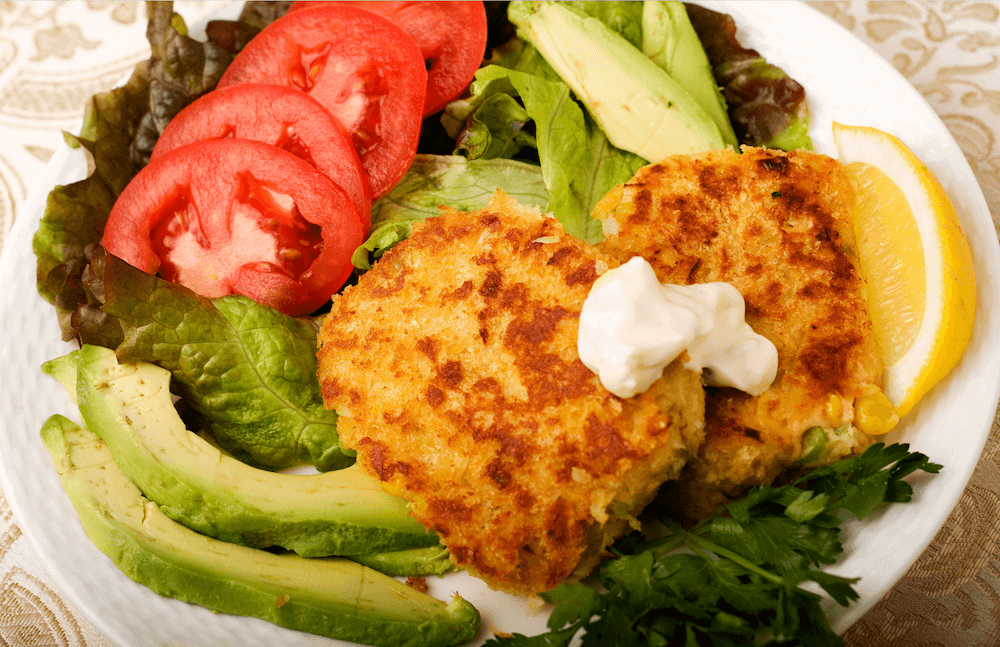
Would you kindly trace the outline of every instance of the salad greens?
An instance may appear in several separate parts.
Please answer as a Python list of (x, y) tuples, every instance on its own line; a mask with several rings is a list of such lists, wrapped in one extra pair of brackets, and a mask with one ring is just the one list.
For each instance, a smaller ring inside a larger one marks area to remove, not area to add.
[(883, 504), (910, 501), (913, 487), (903, 478), (919, 470), (935, 474), (942, 468), (922, 454), (908, 451), (908, 445), (877, 443), (861, 454), (812, 471), (790, 485), (756, 487), (743, 499), (730, 503), (687, 530), (666, 518), (661, 519), (662, 536), (644, 542), (637, 532), (618, 541), (614, 548), (618, 558), (603, 563), (597, 574), (599, 588), (584, 583), (564, 584), (542, 596), (556, 606), (549, 619), (549, 633), (531, 637), (516, 635), (491, 639), (487, 644), (496, 647), (564, 647), (582, 630), (582, 647), (687, 646), (799, 645), (813, 647), (843, 645), (843, 641), (833, 632), (821, 607), (821, 595), (803, 586), (820, 589), (843, 607), (859, 597), (851, 585), (857, 581), (817, 570), (819, 566), (833, 564), (843, 551), (841, 528), (846, 513), (861, 520)]
[(724, 97), (729, 104), (729, 116), (741, 143), (789, 150), (797, 148), (812, 149), (812, 144), (808, 132), (809, 117), (804, 88), (781, 69), (765, 60), (756, 50), (743, 47), (736, 37), (737, 26), (731, 16), (691, 4), (684, 4), (691, 22), (713, 67), (713, 73)]
[[(504, 91), (515, 95), (521, 99), (536, 128), (535, 138), (545, 185), (551, 197), (547, 209), (553, 212), (569, 234), (594, 244), (603, 238), (600, 222), (589, 215), (596, 202), (616, 185), (627, 180), (648, 162), (639, 156), (613, 147), (599, 127), (572, 98), (569, 87), (561, 82), (548, 80), (542, 75), (492, 65), (483, 68), (478, 72), (472, 88), (473, 96)], [(478, 120), (492, 119), (477, 111)], [(504, 121), (502, 117), (493, 116), (492, 122)], [(494, 101), (489, 104), (490, 109), (501, 104)]]
[(368, 239), (355, 253), (352, 260), (356, 268), (364, 270), (371, 269), (371, 258), (376, 260), (395, 244), (409, 237), (413, 222), (440, 215), (439, 205), (447, 204), (450, 208), (462, 211), (480, 210), (485, 207), (498, 186), (522, 204), (542, 207), (550, 201), (538, 166), (510, 159), (469, 159), (463, 156), (450, 156), (418, 154), (405, 175), (391, 191), (372, 206), (372, 231)]
[(72, 319), (76, 310), (93, 304), (95, 300), (86, 292), (82, 279), (83, 272), (100, 243), (106, 221), (116, 198), (137, 170), (124, 151), (128, 150), (131, 140), (148, 100), (148, 65), (140, 64), (126, 84), (107, 93), (95, 96), (87, 104), (80, 137), (65, 134), (66, 142), (73, 148), (83, 147), (92, 155), (93, 171), (87, 179), (65, 186), (57, 186), (48, 196), (45, 214), (33, 239), (33, 250), (37, 258), (36, 279), (39, 294), (56, 307), (64, 340), (81, 337)]
[[(518, 155), (526, 146), (536, 150), (546, 187), (551, 197), (546, 210), (551, 211), (569, 233), (591, 243), (600, 241), (603, 237), (600, 224), (589, 215), (597, 201), (616, 185), (626, 181), (648, 160), (613, 146), (599, 126), (574, 97), (569, 87), (531, 44), (518, 37), (494, 51), (489, 64), (480, 69), (470, 88), (470, 97), (452, 102), (446, 109), (441, 122), (456, 141), (456, 152), (473, 159), (488, 159)], [(612, 30), (637, 47), (642, 37), (642, 5), (634, 3), (607, 2), (603, 3), (569, 3), (574, 9), (603, 21)], [(522, 4), (514, 3), (510, 11), (518, 12)]]
[[(324, 471), (351, 464), (354, 459), (339, 448), (335, 413), (324, 410), (315, 373), (315, 326), (293, 320), (242, 298), (213, 302), (146, 275), (109, 256), (107, 262), (109, 273), (120, 281), (106, 284), (105, 260), (100, 243), (107, 218), (118, 195), (145, 163), (162, 129), (181, 108), (214, 87), (232, 57), (226, 49), (210, 41), (203, 43), (187, 36), (184, 21), (171, 11), (171, 3), (151, 2), (147, 35), (154, 55), (139, 65), (126, 85), (93, 97), (86, 107), (80, 136), (66, 135), (68, 145), (85, 148), (92, 156), (92, 173), (84, 180), (52, 190), (32, 246), (37, 258), (37, 284), (40, 295), (55, 306), (64, 340), (115, 348), (132, 336), (119, 351), (119, 356), (152, 360), (173, 371), (176, 382), (184, 386), (184, 402), (201, 415), (218, 442), (247, 462), (275, 470), (305, 461)], [(216, 21), (212, 34), (255, 32), (281, 15), (268, 3), (248, 2), (239, 21)]]
[[(99, 299), (84, 282), (83, 275), (102, 238), (106, 221), (116, 198), (145, 163), (161, 131), (171, 117), (202, 94), (213, 88), (232, 58), (230, 53), (210, 40), (204, 43), (189, 37), (182, 18), (172, 12), (171, 2), (148, 2), (149, 17), (147, 36), (153, 53), (150, 59), (139, 64), (126, 85), (95, 96), (86, 104), (80, 136), (64, 135), (72, 148), (84, 147), (91, 156), (91, 174), (85, 179), (66, 186), (57, 186), (49, 195), (44, 216), (32, 241), (37, 260), (36, 277), (39, 294), (56, 307), (63, 339), (111, 346), (116, 338), (115, 322), (99, 311)], [(261, 21), (276, 18), (277, 14), (260, 9), (265, 3), (248, 2), (240, 17), (257, 27)], [(241, 21), (219, 21), (214, 33), (226, 34), (239, 28)]]
[(171, 3), (148, 2), (147, 7), (149, 18), (147, 35), (152, 51), (150, 62), (149, 109), (141, 118), (130, 149), (130, 159), (139, 167), (145, 166), (160, 135), (170, 120), (195, 98), (213, 89), (232, 60), (232, 54), (211, 40), (202, 42), (189, 37), (183, 19), (172, 11)]
[[(518, 27), (518, 33), (540, 51), (545, 59), (558, 73), (613, 145), (638, 155), (648, 161), (658, 161), (671, 155), (693, 153), (725, 148), (727, 144), (711, 116), (685, 88), (639, 48), (586, 12), (560, 3), (518, 1), (510, 4), (509, 17)], [(710, 69), (705, 65), (698, 68), (708, 82), (714, 85)], [(702, 49), (692, 31), (689, 35), (697, 50)]]
[(352, 464), (353, 454), (342, 451), (337, 438), (335, 413), (324, 408), (318, 382), (315, 355), (317, 330), (313, 321), (295, 319), (237, 294), (209, 300), (186, 288), (145, 273), (112, 255), (100, 254), (94, 258), (95, 271), (103, 276), (104, 311), (118, 318), (124, 331), (124, 342), (116, 349), (119, 361), (144, 360), (171, 371), (186, 403), (204, 418), (203, 423), (218, 443), (247, 463), (278, 470), (305, 461), (324, 471)]

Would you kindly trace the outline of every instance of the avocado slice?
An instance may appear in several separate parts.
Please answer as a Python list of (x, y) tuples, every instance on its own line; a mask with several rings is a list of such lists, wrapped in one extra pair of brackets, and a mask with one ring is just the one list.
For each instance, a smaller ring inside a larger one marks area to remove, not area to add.
[(450, 553), (446, 547), (438, 545), (434, 546), (387, 552), (382, 552), (349, 556), (352, 560), (370, 567), (384, 574), (392, 576), (419, 576), (440, 575), (456, 569), (450, 558)]
[(76, 390), (76, 385), (78, 368), (80, 360), (80, 350), (74, 350), (67, 354), (45, 362), (41, 368), (43, 372), (57, 379), (66, 389), (67, 393), (73, 402), (77, 403)]
[(478, 610), (457, 595), (447, 604), (417, 591), (396, 580), (346, 558), (304, 558), (290, 554), (277, 554), (227, 543), (201, 535), (168, 518), (120, 471), (108, 446), (98, 436), (60, 415), (50, 417), (40, 431), (67, 493), (90, 539), (123, 573), (161, 595), (204, 606), (214, 612), (258, 617), (278, 625), (341, 640), (396, 647), (449, 646), (468, 641), (477, 634), (480, 621)]
[(311, 475), (282, 474), (257, 469), (229, 456), (186, 428), (173, 405), (169, 388), (170, 372), (153, 364), (140, 361), (119, 364), (113, 350), (87, 344), (78, 351), (43, 365), (43, 370), (63, 380), (68, 389), (73, 386), (66, 363), (78, 362), (75, 380), (76, 398), (85, 426), (106, 442), (123, 472), (169, 517), (202, 534), (232, 543), (259, 548), (279, 546), (305, 557), (364, 554), (437, 545), (437, 538), (409, 515), (406, 500), (385, 491), (378, 480), (356, 464), (341, 470)]
[(726, 102), (715, 80), (709, 59), (691, 22), (683, 2), (677, 1), (648, 0), (643, 3), (642, 18), (642, 52), (682, 86), (713, 119), (727, 145), (737, 149), (738, 141), (729, 118)]
[(636, 47), (595, 18), (587, 16), (562, 3), (536, 2), (511, 2), (508, 11), (509, 19), (517, 26), (519, 35), (530, 41), (583, 103), (614, 146), (634, 153), (651, 162), (657, 162), (668, 156), (725, 148), (727, 143), (710, 115), (681, 85)]

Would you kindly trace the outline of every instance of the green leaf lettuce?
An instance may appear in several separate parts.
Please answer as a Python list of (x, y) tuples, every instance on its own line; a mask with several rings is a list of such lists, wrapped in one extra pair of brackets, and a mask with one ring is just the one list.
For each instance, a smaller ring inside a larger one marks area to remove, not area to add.
[(371, 259), (377, 259), (386, 251), (409, 236), (413, 222), (439, 215), (441, 205), (460, 211), (474, 211), (484, 208), (498, 187), (524, 205), (533, 205), (544, 209), (550, 199), (538, 167), (519, 161), (504, 159), (479, 159), (471, 160), (461, 156), (418, 155), (405, 175), (393, 189), (372, 206), (372, 230), (366, 242), (357, 249), (352, 259), (355, 267), (366, 270), (371, 268)]
[(183, 287), (142, 272), (110, 254), (95, 256), (95, 270), (103, 274), (106, 311), (121, 320), (126, 340), (116, 349), (120, 361), (145, 360), (170, 370), (185, 402), (206, 419), (208, 430), (224, 447), (246, 462), (271, 469), (279, 469), (306, 462), (326, 471), (353, 463), (353, 457), (341, 450), (336, 430), (337, 414), (324, 408), (315, 367), (316, 327), (313, 321), (292, 318), (237, 294), (208, 300)]
[[(541, 57), (525, 54), (539, 74), (493, 65), (479, 69), (471, 88), (473, 99), (460, 106), (468, 115), (469, 130), (459, 136), (459, 146), (467, 151), (478, 150), (487, 155), (509, 148), (511, 144), (524, 145), (531, 140), (516, 134), (524, 128), (523, 114), (530, 116), (534, 126), (534, 140), (546, 188), (551, 196), (547, 209), (561, 222), (568, 233), (593, 244), (603, 239), (600, 223), (589, 214), (603, 196), (615, 186), (630, 179), (647, 160), (612, 146), (598, 126), (572, 97), (569, 87), (552, 77)], [(516, 110), (511, 100), (498, 98), (504, 95), (517, 98), (523, 106), (523, 112)], [(452, 110), (457, 122), (461, 114)], [(491, 141), (498, 139), (504, 144), (498, 145)], [(516, 64), (523, 62), (523, 55)]]

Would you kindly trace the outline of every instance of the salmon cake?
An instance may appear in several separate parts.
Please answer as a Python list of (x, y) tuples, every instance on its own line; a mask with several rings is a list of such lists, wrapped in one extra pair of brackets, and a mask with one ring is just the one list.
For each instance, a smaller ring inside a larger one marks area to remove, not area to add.
[(358, 460), (390, 489), (409, 500), (413, 516), (438, 535), (456, 563), (499, 589), (518, 594), (534, 594), (591, 571), (605, 546), (626, 530), (663, 481), (677, 477), (686, 461), (696, 453), (704, 435), (704, 392), (700, 375), (674, 361), (646, 393), (626, 400), (611, 394), (579, 359), (576, 343), (580, 310), (595, 279), (616, 264), (592, 246), (565, 234), (559, 222), (498, 192), (483, 211), (468, 213), (444, 209), (442, 215), (414, 225), (411, 237), (390, 250), (357, 283), (336, 297), (319, 333), (318, 370), (325, 405), (339, 413), (339, 432), (344, 445), (357, 450)]
[(856, 269), (851, 213), (855, 203), (854, 182), (840, 163), (828, 157), (803, 150), (789, 152), (745, 147), (741, 153), (731, 150), (668, 158), (639, 170), (632, 180), (610, 192), (593, 212), (602, 222), (606, 239), (597, 246), (620, 264), (637, 255), (647, 258), (662, 283), (688, 284), (721, 281), (734, 285), (745, 298), (747, 323), (776, 346), (779, 358), (777, 377), (767, 391), (756, 397), (728, 388), (706, 389), (706, 438), (697, 456), (671, 491), (673, 506), (689, 520), (700, 518), (722, 503), (741, 495), (748, 487), (768, 482), (793, 466), (827, 463), (863, 449), (872, 442), (867, 432), (879, 431), (874, 416), (866, 416), (880, 401), (884, 371), (867, 311), (863, 282)]

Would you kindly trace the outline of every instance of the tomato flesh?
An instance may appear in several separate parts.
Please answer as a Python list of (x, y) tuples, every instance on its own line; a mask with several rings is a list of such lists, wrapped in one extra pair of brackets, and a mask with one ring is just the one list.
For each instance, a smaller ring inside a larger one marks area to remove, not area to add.
[(371, 191), (367, 176), (348, 133), (339, 121), (314, 99), (302, 92), (286, 87), (255, 84), (243, 84), (206, 93), (174, 117), (161, 135), (150, 158), (154, 159), (181, 146), (200, 141), (230, 138), (251, 139), (267, 143), (292, 153), (318, 169), (346, 192), (354, 203), (360, 223), (367, 234), (370, 225)]
[(278, 272), (293, 278), (300, 277), (322, 254), (323, 244), (320, 227), (303, 219), (291, 197), (259, 183), (249, 174), (240, 179), (242, 187), (231, 206), (231, 236), (221, 247), (212, 245), (200, 228), (196, 211), (188, 200), (180, 200), (164, 211), (161, 221), (152, 230), (151, 240), (155, 253), (160, 260), (159, 275), (166, 280), (183, 284), (204, 296), (215, 297), (233, 293), (234, 278), (242, 267), (249, 267), (262, 272)]
[(281, 137), (274, 145), (295, 155), (313, 166), (318, 166), (312, 155), (309, 147), (298, 135), (291, 127), (286, 125)]
[[(460, 1), (424, 1), (412, 2), (343, 0), (347, 3), (385, 17), (399, 26), (411, 37), (420, 49), (428, 72), (427, 90), (423, 112), (424, 116), (432, 115), (444, 108), (447, 103), (459, 97), (472, 81), (476, 71), (481, 65), (487, 43), (487, 20), (484, 3), (480, 2)], [(289, 12), (325, 4), (320, 1), (298, 0), (291, 5)]]
[(187, 145), (156, 158), (135, 177), (116, 202), (107, 222), (103, 242), (108, 251), (138, 268), (186, 286), (205, 297), (217, 297), (236, 292), (295, 316), (310, 314), (329, 299), (350, 275), (352, 251), (363, 241), (362, 229), (347, 195), (338, 186), (298, 157), (270, 145), (248, 140), (224, 139)]
[[(334, 114), (338, 116), (350, 134), (351, 139), (360, 158), (365, 159), (381, 143), (380, 128), (383, 120), (382, 105), (389, 93), (386, 80), (378, 65), (368, 61), (359, 64), (356, 70), (346, 69), (340, 64), (327, 68), (325, 57), (311, 62), (310, 74), (322, 79), (323, 75), (337, 75), (339, 87), (332, 87), (334, 83), (325, 83), (317, 89), (314, 82), (299, 89), (309, 92), (320, 101)], [(290, 75), (288, 81), (292, 85), (297, 84), (297, 75)]]
[(248, 206), (248, 216), (256, 219), (261, 231), (273, 237), (277, 244), (276, 261), (263, 261), (271, 271), (278, 271), (293, 277), (298, 277), (305, 273), (320, 256), (323, 249), (322, 228), (303, 219), (291, 197), (265, 185), (256, 183), (250, 175), (244, 179), (244, 191), (238, 201)]
[(338, 119), (350, 136), (370, 182), (373, 199), (383, 196), (402, 177), (414, 157), (419, 140), (427, 82), (427, 73), (420, 50), (405, 32), (385, 18), (340, 2), (331, 2), (306, 10), (291, 12), (267, 26), (234, 59), (217, 86), (221, 89), (246, 83), (286, 86), (307, 93)]

